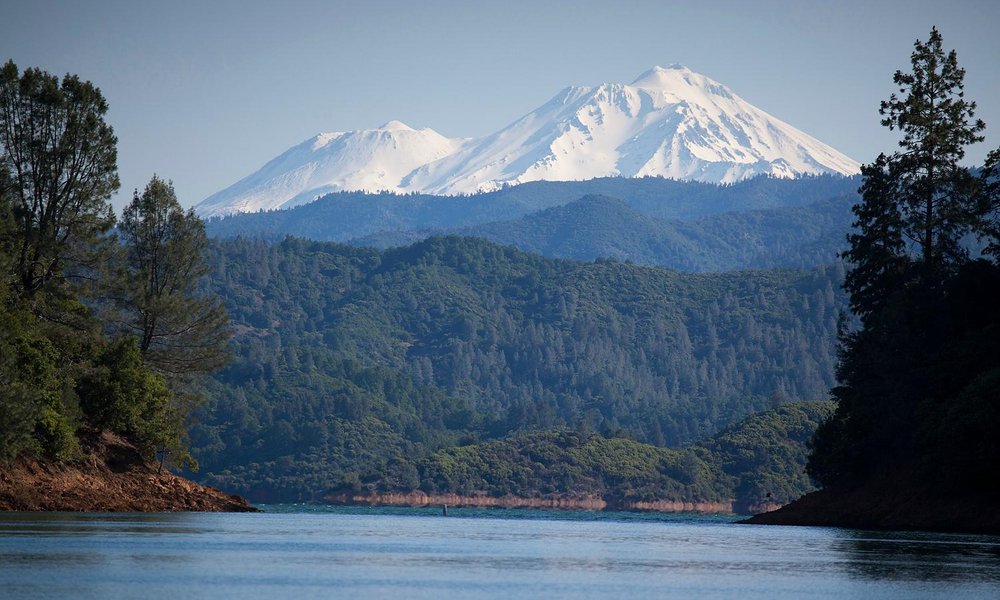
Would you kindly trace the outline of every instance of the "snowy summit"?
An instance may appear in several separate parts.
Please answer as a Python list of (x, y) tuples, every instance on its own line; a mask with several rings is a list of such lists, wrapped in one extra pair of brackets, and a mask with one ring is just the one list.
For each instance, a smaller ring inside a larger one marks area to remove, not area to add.
[(635, 177), (654, 176), (725, 184), (761, 174), (790, 178), (823, 173), (856, 174), (859, 163), (743, 100), (724, 85), (679, 65), (651, 68), (631, 83), (567, 88), (539, 108), (493, 134), (479, 139), (449, 139), (430, 129), (415, 130), (395, 120), (377, 129), (321, 134), (285, 152), (248, 177), (202, 201), (195, 209), (204, 216), (289, 207), (308, 202), (328, 192), (355, 190), (457, 194), (490, 191), (504, 186), (539, 180), (564, 181), (610, 176)]

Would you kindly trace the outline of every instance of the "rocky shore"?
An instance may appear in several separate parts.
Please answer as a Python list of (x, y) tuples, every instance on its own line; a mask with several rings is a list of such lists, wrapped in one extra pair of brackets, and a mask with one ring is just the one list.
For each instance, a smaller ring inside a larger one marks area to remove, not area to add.
[(158, 474), (157, 465), (145, 464), (134, 446), (117, 436), (105, 433), (85, 448), (82, 458), (74, 461), (58, 463), (33, 459), (23, 459), (11, 465), (0, 466), (0, 511), (142, 512), (170, 512), (193, 511), (216, 512), (254, 512), (258, 510), (241, 497), (226, 494), (216, 489), (197, 484), (164, 470)]
[(332, 504), (341, 505), (404, 506), (412, 507), (435, 506), (491, 508), (525, 508), (587, 510), (629, 510), (671, 512), (694, 512), (710, 514), (733, 514), (733, 501), (718, 502), (645, 501), (625, 502), (609, 502), (599, 497), (558, 497), (531, 498), (508, 495), (499, 497), (485, 495), (429, 494), (419, 491), (401, 493), (334, 493), (324, 496), (323, 501)]

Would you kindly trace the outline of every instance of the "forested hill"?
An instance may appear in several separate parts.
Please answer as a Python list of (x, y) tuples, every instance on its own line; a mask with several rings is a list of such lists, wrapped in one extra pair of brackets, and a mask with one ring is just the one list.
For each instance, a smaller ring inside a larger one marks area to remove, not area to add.
[(590, 432), (552, 431), (521, 434), (507, 438), (441, 450), (424, 459), (396, 461), (383, 477), (352, 490), (334, 490), (334, 494), (343, 495), (345, 491), (364, 494), (407, 493), (418, 489), (430, 494), (459, 494), (475, 501), (475, 496), (572, 499), (599, 498), (612, 507), (631, 508), (638, 502), (735, 502), (735, 511), (752, 511), (752, 507), (787, 503), (814, 489), (805, 472), (807, 444), (817, 426), (831, 414), (835, 404), (829, 401), (789, 403), (751, 416), (714, 437), (680, 450), (660, 448), (620, 438), (607, 438)]
[(590, 194), (621, 199), (640, 214), (661, 219), (690, 220), (721, 213), (799, 207), (836, 197), (856, 197), (859, 178), (825, 175), (791, 180), (760, 177), (729, 185), (688, 182), (652, 177), (635, 179), (605, 178), (574, 182), (530, 182), (489, 193), (466, 196), (401, 195), (385, 193), (346, 192), (326, 195), (311, 203), (290, 209), (237, 215), (209, 220), (206, 224), (209, 236), (223, 238), (242, 236), (278, 240), (290, 235), (323, 241), (345, 241), (378, 233), (435, 230), (440, 231), (515, 219), (549, 208), (565, 205)]
[[(476, 225), (453, 230), (454, 234), (485, 239), (549, 257), (585, 260), (607, 257), (690, 272), (704, 272), (754, 268), (807, 268), (834, 262), (846, 247), (846, 234), (853, 219), (851, 208), (855, 200), (853, 195), (838, 196), (799, 206), (721, 213), (692, 220), (662, 219), (641, 213), (622, 199), (590, 195), (561, 206), (553, 207), (512, 220)], [(385, 232), (350, 240), (352, 244), (385, 248), (410, 244), (430, 236), (434, 232), (410, 230)]]
[(499, 437), (515, 432), (564, 427), (622, 435), (659, 445), (678, 446), (710, 435), (743, 416), (788, 400), (825, 397), (834, 380), (834, 342), (841, 303), (839, 268), (693, 275), (607, 260), (588, 263), (547, 259), (476, 239), (433, 238), (412, 246), (383, 252), (328, 243), (291, 240), (276, 244), (240, 239), (217, 242), (211, 250), (215, 276), (209, 287), (224, 298), (236, 328), (234, 362), (212, 380), (202, 423), (193, 429), (195, 451), (205, 474), (238, 473), (247, 490), (268, 489), (284, 495), (311, 494), (380, 468), (397, 455), (415, 456), (462, 441)]

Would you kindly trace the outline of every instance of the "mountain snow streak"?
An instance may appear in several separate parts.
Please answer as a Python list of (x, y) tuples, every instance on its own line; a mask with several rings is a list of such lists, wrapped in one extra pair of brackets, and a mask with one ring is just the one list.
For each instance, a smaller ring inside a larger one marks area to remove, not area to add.
[(320, 134), (286, 151), (256, 172), (204, 200), (196, 207), (202, 217), (292, 207), (335, 191), (412, 192), (450, 195), (482, 192), (535, 180), (568, 181), (612, 176), (631, 177), (653, 176), (724, 184), (763, 174), (785, 178), (827, 173), (856, 174), (859, 163), (743, 100), (723, 84), (678, 65), (666, 68), (654, 67), (629, 84), (605, 84), (595, 87), (568, 87), (538, 109), (495, 133), (480, 139), (447, 138), (430, 129), (415, 130), (395, 120), (377, 129)]

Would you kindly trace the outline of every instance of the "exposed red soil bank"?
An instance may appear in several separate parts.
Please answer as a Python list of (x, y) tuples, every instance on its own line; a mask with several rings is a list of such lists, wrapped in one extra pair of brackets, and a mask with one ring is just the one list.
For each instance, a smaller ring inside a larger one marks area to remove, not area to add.
[(57, 463), (27, 459), (8, 466), (0, 466), (0, 511), (142, 512), (206, 511), (211, 512), (253, 512), (258, 510), (241, 497), (228, 495), (216, 489), (194, 483), (166, 471), (158, 474), (156, 465), (146, 464), (133, 446), (115, 435), (105, 433), (85, 451), (83, 459), (65, 463)]
[(496, 497), (485, 495), (431, 494), (418, 491), (405, 493), (336, 493), (325, 496), (323, 500), (328, 503), (342, 505), (397, 506), (410, 506), (414, 507), (447, 505), (451, 507), (509, 508), (575, 509), (582, 510), (642, 510), (668, 512), (733, 513), (733, 502), (638, 501), (634, 502), (610, 503), (599, 497), (564, 497), (530, 498), (511, 496)]

